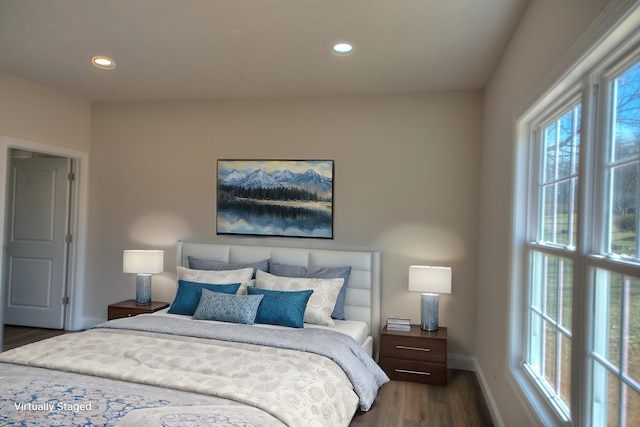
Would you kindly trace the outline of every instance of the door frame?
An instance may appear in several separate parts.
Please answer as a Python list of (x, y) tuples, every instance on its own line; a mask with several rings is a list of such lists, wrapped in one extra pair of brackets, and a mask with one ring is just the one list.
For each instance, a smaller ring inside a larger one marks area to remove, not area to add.
[[(0, 165), (4, 165), (4, 172), (0, 174), (0, 230), (0, 241), (4, 246), (5, 236), (5, 226), (7, 174), (10, 160), (9, 153), (11, 149), (18, 149), (70, 158), (75, 166), (75, 185), (72, 186), (69, 231), (73, 238), (72, 242), (69, 246), (66, 289), (69, 302), (65, 311), (65, 330), (78, 330), (86, 328), (82, 310), (84, 298), (85, 284), (86, 242), (88, 226), (88, 205), (89, 153), (73, 149), (4, 135), (0, 135)], [(3, 324), (4, 314), (3, 310), (5, 286), (3, 278), (0, 283), (0, 325)], [(2, 247), (0, 258), (0, 278), (4, 277), (4, 270), (5, 252)], [(0, 328), (0, 342), (2, 342), (2, 328)]]

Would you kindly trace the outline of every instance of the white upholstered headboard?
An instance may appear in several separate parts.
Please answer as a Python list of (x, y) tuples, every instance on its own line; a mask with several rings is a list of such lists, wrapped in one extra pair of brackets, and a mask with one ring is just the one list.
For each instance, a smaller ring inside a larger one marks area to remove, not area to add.
[(192, 256), (221, 262), (234, 263), (252, 263), (272, 259), (278, 263), (302, 266), (327, 267), (336, 267), (351, 266), (352, 270), (349, 278), (345, 301), (345, 317), (350, 320), (359, 320), (367, 323), (374, 341), (373, 349), (376, 356), (379, 343), (380, 321), (380, 251), (342, 250), (314, 249), (269, 246), (196, 243), (177, 241), (177, 265), (188, 267), (188, 256)]

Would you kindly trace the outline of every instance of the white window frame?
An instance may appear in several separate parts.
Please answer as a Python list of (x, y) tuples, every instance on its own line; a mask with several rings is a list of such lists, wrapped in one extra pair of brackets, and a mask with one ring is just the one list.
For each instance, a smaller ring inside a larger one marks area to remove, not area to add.
[[(530, 251), (534, 250), (571, 259), (574, 267), (574, 283), (591, 283), (596, 267), (640, 278), (640, 267), (595, 254), (600, 254), (606, 243), (603, 239), (592, 239), (591, 236), (603, 236), (602, 230), (593, 229), (598, 224), (604, 226), (604, 192), (602, 188), (594, 192), (585, 191), (604, 177), (604, 144), (599, 144), (600, 152), (594, 152), (593, 145), (607, 134), (607, 122), (595, 116), (596, 110), (605, 104), (608, 96), (602, 83), (612, 69), (631, 55), (633, 46), (640, 49), (640, 1), (617, 1), (599, 18), (562, 61), (566, 63), (564, 71), (551, 70), (556, 77), (547, 77), (549, 88), (536, 97), (538, 101), (525, 108), (516, 123), (516, 146), (514, 196), (510, 329), (508, 355), (508, 378), (513, 389), (522, 399), (534, 420), (545, 426), (576, 426), (591, 425), (592, 417), (590, 386), (594, 382), (591, 358), (587, 356), (587, 349), (593, 348), (591, 337), (594, 326), (588, 313), (594, 302), (593, 286), (573, 286), (571, 418), (564, 417), (562, 413), (527, 371), (523, 362), (527, 354), (528, 314), (528, 283), (531, 273), (528, 268)], [(529, 189), (537, 177), (532, 169), (540, 164), (539, 153), (532, 152), (532, 142), (536, 137), (534, 130), (559, 111), (577, 93), (581, 93), (582, 113), (578, 224), (578, 235), (575, 249), (539, 244), (530, 240), (538, 213), (532, 206), (538, 207), (537, 200), (529, 206)], [(592, 171), (591, 176), (583, 171)]]
[[(535, 241), (540, 235), (538, 227), (541, 223), (541, 201), (538, 197), (544, 163), (542, 157), (543, 129), (566, 110), (578, 103), (582, 104), (582, 122), (584, 127), (585, 103), (582, 96), (585, 83), (581, 80), (570, 87), (547, 103), (541, 113), (530, 118), (526, 125), (526, 133), (524, 133), (522, 150), (529, 159), (526, 171), (525, 187), (520, 195), (525, 209), (522, 243), (519, 248), (520, 256), (520, 273), (517, 284), (528, 283), (534, 272), (529, 269), (531, 254), (536, 252), (567, 259), (572, 262), (574, 283), (581, 281), (580, 237), (583, 233), (578, 232), (576, 247), (571, 247)], [(530, 351), (530, 342), (522, 338), (528, 336), (530, 328), (529, 323), (529, 287), (519, 287), (520, 299), (520, 310), (513, 309), (513, 317), (517, 317), (517, 322), (520, 326), (519, 330), (518, 349), (509, 356), (512, 362), (511, 370), (526, 397), (540, 413), (544, 407), (542, 415), (545, 425), (570, 425), (570, 415), (565, 409), (564, 405), (556, 399), (546, 385), (535, 380), (535, 376), (525, 362)], [(578, 229), (584, 224), (581, 212), (583, 201), (581, 196), (584, 185), (580, 181), (578, 200)], [(583, 167), (582, 160), (585, 147), (585, 130), (581, 128), (580, 171)], [(576, 321), (572, 321), (572, 344), (576, 347)], [(575, 407), (576, 394), (572, 387), (570, 407)], [(580, 297), (580, 291), (573, 285), (573, 300)], [(573, 314), (575, 320), (576, 315), (574, 302)], [(572, 374), (576, 369), (572, 362)]]

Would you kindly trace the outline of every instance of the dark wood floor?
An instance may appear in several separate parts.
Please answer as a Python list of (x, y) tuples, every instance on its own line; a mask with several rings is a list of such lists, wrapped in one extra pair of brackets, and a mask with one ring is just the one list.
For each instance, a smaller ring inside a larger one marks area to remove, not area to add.
[(37, 341), (58, 335), (65, 334), (64, 330), (53, 329), (35, 328), (19, 326), (4, 325), (3, 334), (4, 333), (2, 347), (3, 351), (29, 343)]
[(494, 425), (476, 377), (475, 372), (449, 369), (448, 383), (446, 387), (405, 382), (393, 381), (382, 386), (372, 407), (367, 413), (357, 413), (349, 427), (490, 427)]
[[(490, 427), (494, 426), (474, 371), (449, 370), (448, 386), (444, 387), (395, 381), (383, 385), (372, 408), (366, 413), (358, 412), (349, 427)], [(3, 351), (22, 345), (65, 333), (65, 331), (4, 325)]]

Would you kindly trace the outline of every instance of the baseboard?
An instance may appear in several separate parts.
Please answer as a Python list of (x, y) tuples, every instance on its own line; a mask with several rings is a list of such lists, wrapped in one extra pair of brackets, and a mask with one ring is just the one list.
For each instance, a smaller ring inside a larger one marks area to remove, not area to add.
[(464, 355), (449, 353), (447, 363), (450, 369), (466, 370), (475, 372), (491, 416), (495, 426), (500, 427), (505, 427), (503, 420), (496, 404), (485, 376), (480, 367), (475, 357)]
[(465, 355), (448, 353), (447, 364), (448, 368), (452, 369), (472, 371), (476, 371), (477, 363), (474, 357)]
[(505, 425), (498, 408), (485, 376), (476, 359), (474, 357), (474, 360), (476, 367), (475, 371), (478, 377), (479, 383), (480, 385), (486, 400), (493, 420), (495, 425), (499, 427), (505, 427)]

